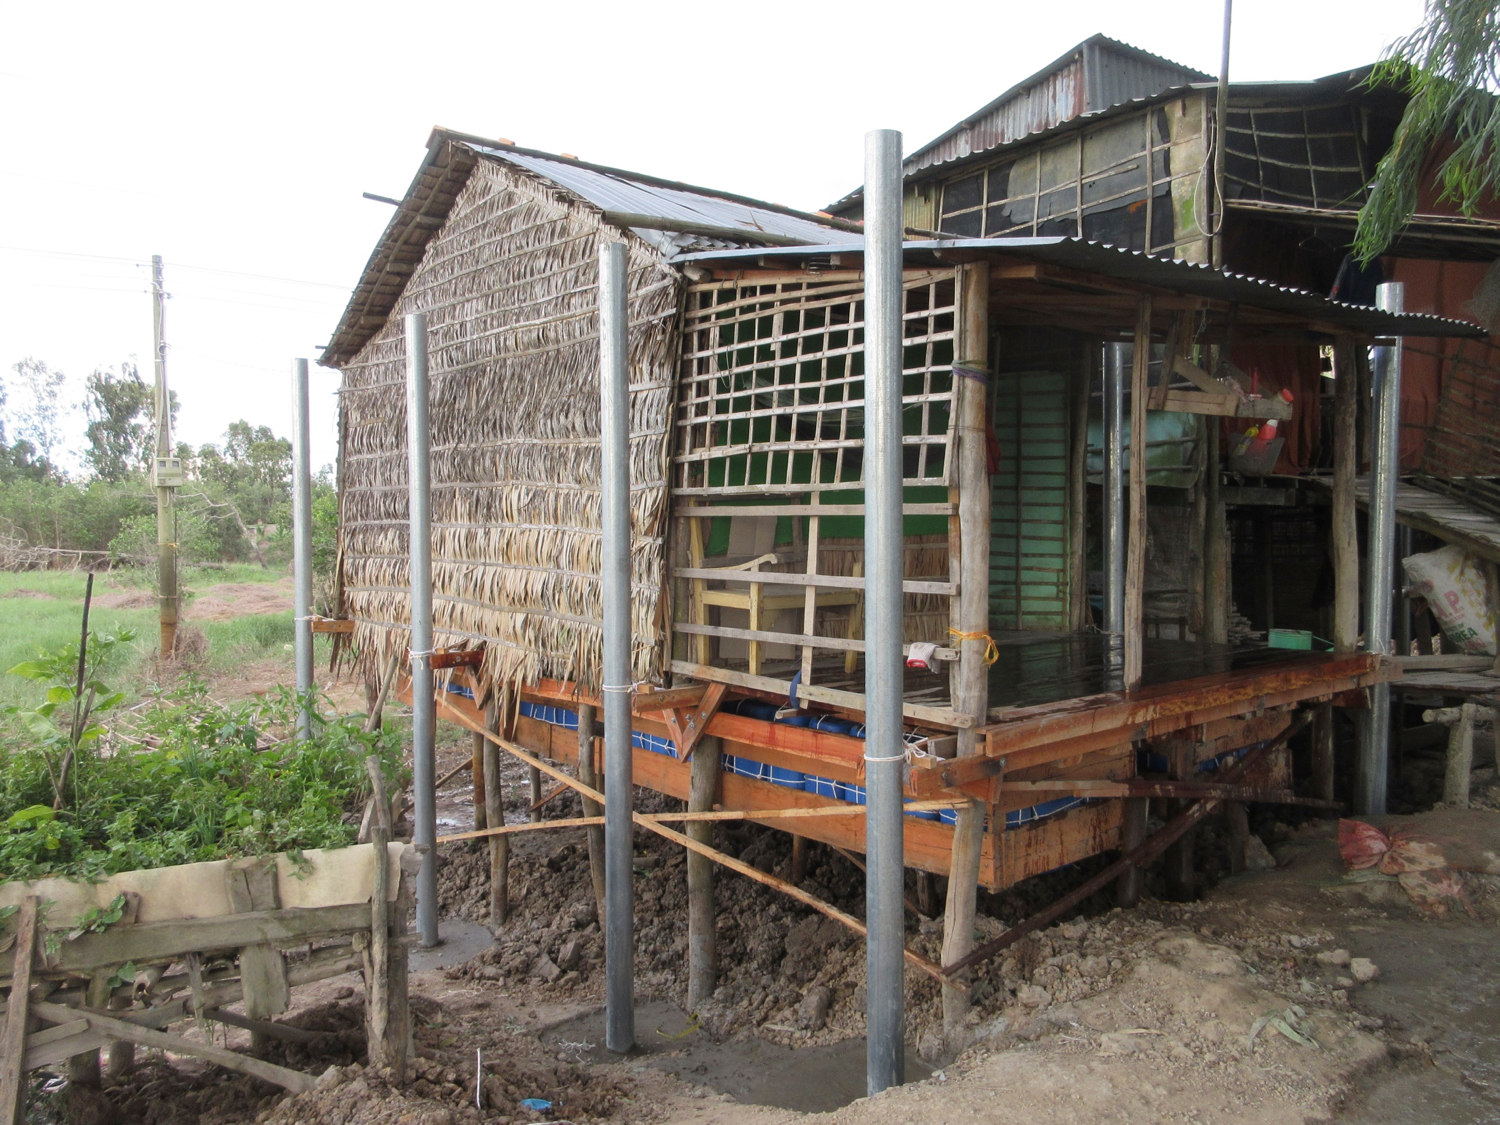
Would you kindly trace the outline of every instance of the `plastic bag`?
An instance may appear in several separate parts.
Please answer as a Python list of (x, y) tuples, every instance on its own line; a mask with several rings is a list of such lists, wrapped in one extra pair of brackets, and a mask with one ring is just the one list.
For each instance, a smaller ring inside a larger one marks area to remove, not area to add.
[(1488, 583), (1482, 563), (1459, 547), (1451, 545), (1435, 551), (1406, 557), (1403, 561), (1408, 584), (1427, 601), (1445, 636), (1464, 653), (1472, 655), (1496, 655), (1496, 631), (1495, 608), (1489, 604)]

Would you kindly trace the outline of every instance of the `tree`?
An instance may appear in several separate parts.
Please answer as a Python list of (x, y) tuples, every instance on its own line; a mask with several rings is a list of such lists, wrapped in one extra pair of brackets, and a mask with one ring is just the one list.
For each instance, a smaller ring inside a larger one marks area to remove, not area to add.
[(62, 388), (66, 380), (64, 372), (51, 370), (46, 363), (28, 356), (12, 366), (16, 377), (6, 396), (6, 401), (17, 438), (27, 441), (39, 460), (54, 466), (53, 452), (63, 443), (62, 424), (71, 407), (60, 401)]
[(1415, 213), (1428, 162), (1439, 146), (1450, 141), (1453, 147), (1435, 171), (1442, 201), (1455, 203), (1463, 214), (1471, 215), (1500, 189), (1500, 100), (1494, 93), (1500, 82), (1500, 10), (1493, 0), (1428, 0), (1424, 20), (1411, 34), (1393, 44), (1371, 75), (1370, 84), (1390, 84), (1410, 97), (1392, 144), (1378, 164), (1369, 199), (1360, 213), (1354, 245), (1355, 255), (1366, 264), (1384, 252)]
[(111, 369), (97, 369), (86, 379), (87, 451), (84, 458), (96, 477), (108, 481), (119, 481), (145, 466), (154, 449), (154, 390), (142, 381), (135, 363), (121, 363), (119, 374)]

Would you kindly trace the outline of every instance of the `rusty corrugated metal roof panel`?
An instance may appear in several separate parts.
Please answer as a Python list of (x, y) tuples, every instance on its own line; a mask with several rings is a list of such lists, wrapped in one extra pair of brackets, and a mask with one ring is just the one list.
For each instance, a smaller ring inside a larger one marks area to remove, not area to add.
[(906, 175), (981, 152), (1037, 132), (1041, 132), (1086, 113), (1098, 112), (1118, 103), (1149, 97), (1171, 87), (1212, 80), (1212, 76), (1102, 35), (1092, 36), (905, 159)]

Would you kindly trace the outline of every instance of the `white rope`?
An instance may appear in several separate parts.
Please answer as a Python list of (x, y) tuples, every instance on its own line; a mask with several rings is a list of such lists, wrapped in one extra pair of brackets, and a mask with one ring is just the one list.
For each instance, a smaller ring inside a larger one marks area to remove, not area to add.
[(624, 693), (631, 694), (636, 692), (646, 682), (642, 681), (638, 681), (629, 685), (617, 686), (601, 685), (601, 693)]
[(413, 650), (409, 651), (409, 659), (414, 660), (425, 658), (429, 658), (441, 650), (432, 649), (427, 650)]

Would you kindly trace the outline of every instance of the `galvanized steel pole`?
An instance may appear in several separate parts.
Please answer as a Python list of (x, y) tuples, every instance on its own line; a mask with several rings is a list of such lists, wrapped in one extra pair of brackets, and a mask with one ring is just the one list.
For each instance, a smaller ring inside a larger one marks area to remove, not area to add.
[(631, 555), (628, 357), (627, 259), (624, 244), (612, 242), (601, 245), (599, 260), (599, 329), (600, 339), (603, 637), (603, 702), (605, 729), (606, 1048), (621, 1054), (634, 1046), (634, 966), (631, 793), (632, 764)]
[(1111, 650), (1123, 643), (1126, 560), (1123, 442), (1124, 401), (1123, 392), (1127, 368), (1126, 345), (1120, 343), (1108, 344), (1104, 370), (1103, 411), (1105, 541), (1104, 546), (1104, 630), (1110, 639)]
[(429, 387), (426, 314), (409, 312), (404, 320), (407, 364), (407, 417), (409, 473), (411, 662), (413, 732), (414, 843), (423, 857), (417, 878), (417, 929), (422, 946), (438, 945), (434, 731), (435, 709), (431, 656), (433, 644), (430, 489)]
[[(1396, 491), (1400, 468), (1400, 414), (1402, 343), (1399, 337), (1372, 348), (1372, 408), (1373, 416), (1372, 469), (1367, 545), (1368, 567), (1366, 590), (1366, 650), (1373, 653), (1390, 654), (1394, 573)], [(1356, 782), (1356, 812), (1368, 815), (1385, 813), (1390, 732), (1390, 688), (1385, 682), (1371, 688), (1371, 708), (1361, 747)], [(1379, 285), (1376, 306), (1385, 311), (1399, 313), (1404, 309), (1404, 286), (1397, 281)]]
[(902, 402), (903, 224), (902, 134), (891, 130), (875, 130), (866, 134), (865, 270), (866, 694), (866, 750), (867, 1092), (872, 1095), (904, 1081), (904, 846), (902, 800), (903, 764), (903, 559), (901, 406)]
[(298, 737), (304, 739), (310, 738), (312, 733), (310, 694), (313, 688), (313, 638), (310, 618), (312, 611), (312, 533), (309, 417), (309, 367), (307, 358), (297, 358), (293, 366), (294, 401), (293, 442), (294, 462), (293, 471), (294, 577), (294, 621), (296, 688), (301, 702), (298, 719)]

